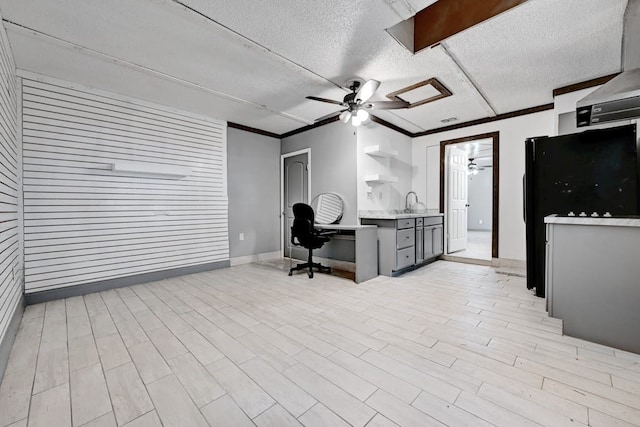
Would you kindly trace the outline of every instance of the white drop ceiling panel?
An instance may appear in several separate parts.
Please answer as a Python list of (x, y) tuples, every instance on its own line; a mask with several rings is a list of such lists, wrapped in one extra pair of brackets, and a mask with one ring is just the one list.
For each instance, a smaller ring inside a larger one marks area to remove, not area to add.
[[(66, 0), (62, 2), (40, 2), (42, 7), (36, 11), (18, 5), (4, 13), (8, 20), (16, 21), (47, 35), (150, 69), (212, 89), (232, 97), (242, 99), (266, 108), (291, 114), (298, 117), (301, 125), (309, 124), (316, 118), (298, 109), (307, 93), (328, 90), (325, 80), (292, 64), (288, 61), (230, 31), (171, 1), (129, 1), (125, 0), (73, 1)], [(335, 88), (336, 93), (342, 97), (345, 92)]]
[(493, 19), (448, 39), (445, 44), (495, 108), (498, 114), (552, 102), (552, 89), (620, 71), (622, 19), (627, 0), (530, 0), (522, 5)]
[(188, 86), (139, 69), (126, 67), (104, 58), (83, 53), (22, 31), (8, 31), (9, 39), (13, 49), (15, 61), (22, 69), (93, 88), (98, 88), (126, 96), (137, 98), (214, 118), (222, 117), (226, 120), (265, 130), (279, 134), (305, 125), (281, 115), (245, 103), (241, 101), (224, 98), (196, 86)]
[(378, 110), (371, 113), (378, 117), (411, 133), (415, 133), (423, 131), (423, 129), (415, 124), (403, 118), (397, 114), (397, 109), (396, 111), (390, 110)]
[(400, 98), (412, 104), (440, 95), (440, 91), (439, 91), (434, 87), (430, 84), (427, 84), (410, 90), (397, 95)]
[(157, 102), (276, 133), (283, 133), (305, 126), (321, 116), (341, 110), (339, 106), (304, 99), (307, 94), (341, 101), (347, 91), (340, 87), (350, 78), (375, 79), (383, 82), (371, 101), (388, 100), (384, 95), (434, 76), (453, 92), (453, 96), (410, 109), (377, 112), (378, 116), (413, 133), (444, 126), (441, 120), (454, 116), (463, 122), (552, 102), (552, 89), (619, 71), (622, 22), (625, 0), (530, 0), (521, 6), (446, 40), (441, 46), (412, 55), (384, 31), (434, 2), (430, 0), (261, 0), (57, 0), (0, 0), (0, 9), (19, 68)]

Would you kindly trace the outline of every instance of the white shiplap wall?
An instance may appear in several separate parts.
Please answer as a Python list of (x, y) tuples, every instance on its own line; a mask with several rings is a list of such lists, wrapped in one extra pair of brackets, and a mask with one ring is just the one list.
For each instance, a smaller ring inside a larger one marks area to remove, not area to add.
[(18, 129), (17, 108), (17, 85), (15, 67), (4, 28), (0, 25), (0, 73), (0, 343), (4, 339), (9, 323), (23, 292), (22, 269), (22, 258), (19, 242), (20, 238), (18, 217), (19, 205), (18, 199), (20, 186), (19, 161), (20, 153), (17, 134)]
[[(23, 145), (25, 256), (25, 281), (26, 293), (89, 283), (149, 272), (228, 260), (228, 206), (226, 176), (226, 123), (196, 116), (90, 89), (73, 86), (53, 80), (35, 80), (23, 78)], [(130, 172), (111, 171), (112, 165), (119, 161), (142, 163), (141, 168), (154, 167), (161, 171), (177, 167), (192, 171), (185, 177), (171, 177)]]

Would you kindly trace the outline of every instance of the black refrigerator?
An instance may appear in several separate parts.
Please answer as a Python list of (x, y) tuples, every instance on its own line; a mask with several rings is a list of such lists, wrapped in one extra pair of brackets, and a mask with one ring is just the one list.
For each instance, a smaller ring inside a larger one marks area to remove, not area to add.
[(526, 225), (527, 288), (535, 290), (537, 296), (545, 297), (545, 260), (546, 230), (543, 217), (553, 214), (564, 216), (621, 216), (638, 215), (640, 211), (640, 147), (635, 124), (612, 128), (586, 131), (579, 133), (554, 137), (539, 137), (529, 138), (525, 141), (526, 157), (524, 184), (524, 218)]

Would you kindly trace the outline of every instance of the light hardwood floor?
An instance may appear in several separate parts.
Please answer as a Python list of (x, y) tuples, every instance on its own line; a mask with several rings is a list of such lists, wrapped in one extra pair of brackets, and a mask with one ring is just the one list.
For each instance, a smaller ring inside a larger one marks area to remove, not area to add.
[(466, 249), (452, 254), (451, 255), (455, 257), (485, 260), (491, 261), (492, 257), (492, 231), (481, 231), (467, 230), (467, 244)]
[(488, 267), (440, 261), (395, 279), (380, 277), (360, 285), (337, 277), (317, 273), (312, 281), (303, 273), (290, 277), (275, 264), (252, 264), (30, 306), (26, 309), (0, 390), (0, 425), (33, 426), (254, 426), (434, 426), (621, 426), (640, 425), (640, 356), (561, 335), (559, 321), (546, 316), (543, 300), (529, 294), (523, 278), (498, 274)]

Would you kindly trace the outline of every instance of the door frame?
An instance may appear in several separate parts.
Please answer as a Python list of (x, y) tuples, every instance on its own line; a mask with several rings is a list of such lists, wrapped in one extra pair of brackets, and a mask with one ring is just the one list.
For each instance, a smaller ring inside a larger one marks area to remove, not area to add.
[(281, 207), (279, 217), (280, 215), (280, 224), (281, 228), (280, 237), (280, 253), (284, 258), (284, 248), (285, 250), (284, 237), (285, 233), (284, 214), (286, 207), (284, 204), (285, 180), (285, 172), (284, 167), (285, 159), (291, 157), (307, 153), (307, 169), (308, 177), (307, 184), (308, 197), (311, 198), (311, 148), (305, 148), (297, 151), (281, 154), (280, 159), (280, 193)]
[[(444, 219), (447, 221), (445, 209), (445, 173), (446, 161), (445, 157), (447, 145), (458, 144), (483, 139), (492, 138), (493, 177), (492, 214), (492, 258), (498, 258), (499, 226), (499, 131), (492, 132), (443, 141), (440, 142), (440, 210), (445, 215)], [(447, 227), (444, 232), (448, 232)]]

